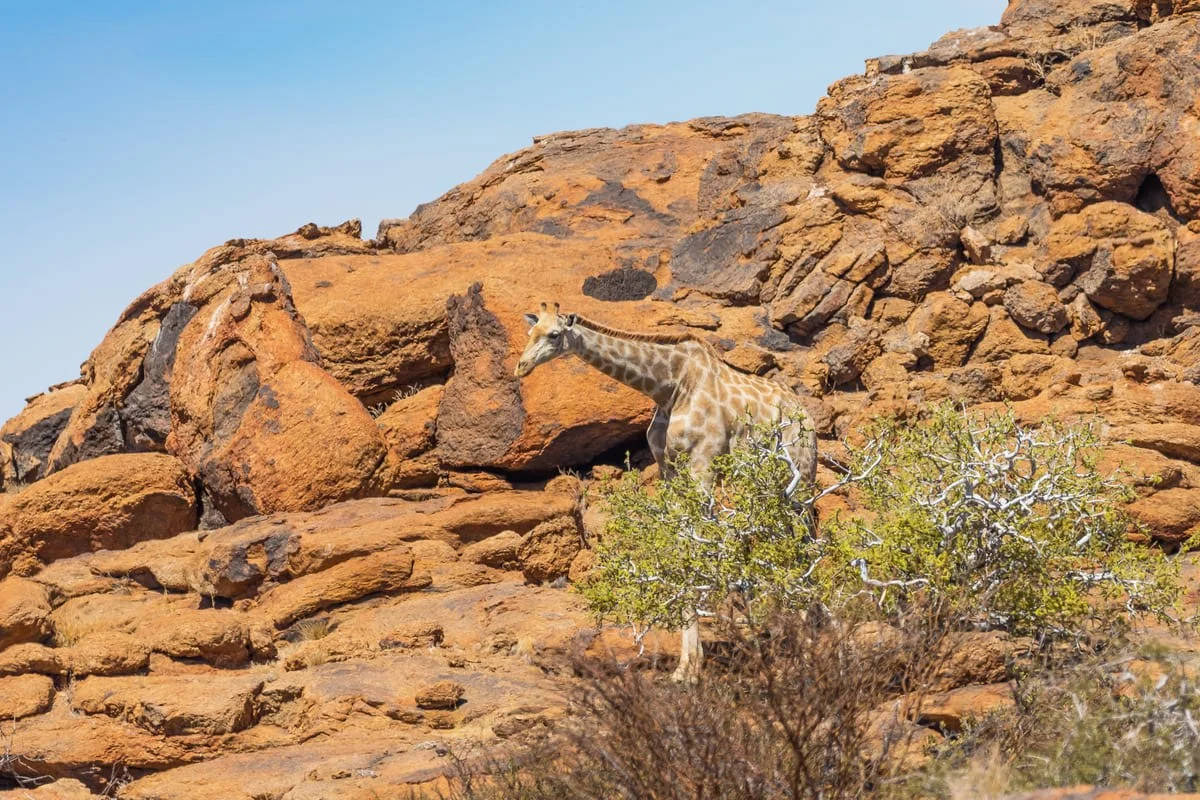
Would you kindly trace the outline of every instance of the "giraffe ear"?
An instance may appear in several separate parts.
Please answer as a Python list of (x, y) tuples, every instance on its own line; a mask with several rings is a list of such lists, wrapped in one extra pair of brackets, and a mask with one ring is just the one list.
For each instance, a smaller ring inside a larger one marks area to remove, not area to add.
[(577, 315), (573, 313), (566, 315), (564, 325), (565, 323), (565, 327), (569, 328), (573, 327), (577, 320)]
[(526, 321), (531, 327), (537, 325), (539, 320), (537, 315), (530, 313), (526, 313), (524, 317)]

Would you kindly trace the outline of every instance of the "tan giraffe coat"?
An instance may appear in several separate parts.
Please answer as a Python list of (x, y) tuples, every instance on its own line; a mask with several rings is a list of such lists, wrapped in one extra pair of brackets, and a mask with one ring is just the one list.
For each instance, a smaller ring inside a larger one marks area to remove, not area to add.
[[(647, 432), (648, 443), (662, 475), (668, 476), (678, 457), (686, 454), (688, 468), (703, 481), (709, 482), (712, 460), (729, 451), (732, 442), (746, 435), (751, 424), (776, 423), (790, 418), (803, 424), (805, 429), (788, 447), (789, 454), (804, 480), (814, 481), (816, 468), (816, 435), (800, 399), (788, 387), (767, 379), (739, 372), (722, 361), (711, 347), (688, 334), (639, 333), (617, 330), (575, 315), (549, 311), (544, 303), (539, 314), (526, 314), (530, 327), (529, 340), (514, 373), (521, 378), (541, 364), (568, 353), (576, 355), (604, 373), (652, 398), (658, 407)], [(677, 679), (693, 680), (702, 658), (698, 625), (695, 621), (685, 629)]]

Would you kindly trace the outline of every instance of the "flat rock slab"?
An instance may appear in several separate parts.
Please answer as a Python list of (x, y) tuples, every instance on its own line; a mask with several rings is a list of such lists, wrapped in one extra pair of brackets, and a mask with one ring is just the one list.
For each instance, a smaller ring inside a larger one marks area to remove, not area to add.
[(149, 732), (169, 737), (191, 734), (217, 735), (237, 732), (255, 724), (258, 716), (256, 700), (265, 683), (261, 676), (212, 674), (202, 680), (170, 676), (91, 677), (77, 683), (71, 697), (72, 707), (90, 715), (103, 715), (132, 723)]
[(135, 781), (124, 789), (121, 796), (129, 800), (257, 800), (267, 797), (355, 800), (394, 796), (405, 797), (410, 786), (438, 778), (447, 769), (446, 744), (429, 739), (415, 740), (411, 733), (396, 726), (395, 732), (346, 732), (316, 741), (258, 752), (228, 755)]
[(126, 548), (142, 540), (166, 538), (195, 527), (198, 517), (196, 494), (181, 462), (161, 453), (111, 455), (76, 464), (37, 482), (10, 499), (0, 498), (0, 577), (12, 570), (27, 574), (52, 561), (99, 549)]

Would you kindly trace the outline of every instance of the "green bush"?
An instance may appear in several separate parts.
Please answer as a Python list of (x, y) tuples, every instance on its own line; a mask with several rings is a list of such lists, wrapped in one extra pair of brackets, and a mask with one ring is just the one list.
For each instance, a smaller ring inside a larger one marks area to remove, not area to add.
[(831, 519), (824, 532), (833, 563), (841, 565), (840, 585), (858, 585), (872, 594), (882, 612), (895, 616), (917, 594), (932, 598), (945, 609), (953, 625), (1002, 630), (1048, 639), (1076, 639), (1145, 612), (1167, 617), (1180, 592), (1177, 566), (1160, 551), (1128, 540), (1130, 522), (1121, 509), (1130, 494), (1118, 476), (1102, 476), (1096, 468), (1098, 443), (1091, 427), (1046, 422), (1036, 428), (1020, 426), (1009, 412), (979, 417), (945, 404), (924, 423), (908, 427), (889, 421), (869, 432), (869, 443), (853, 451), (849, 470), (864, 476), (857, 484), (868, 514)]
[(612, 518), (596, 548), (598, 565), (581, 587), (593, 610), (600, 616), (643, 629), (647, 626), (681, 628), (695, 608), (703, 617), (716, 615), (731, 593), (737, 592), (746, 610), (756, 618), (771, 609), (806, 605), (818, 597), (813, 577), (823, 545), (811, 532), (812, 489), (798, 481), (779, 432), (760, 428), (752, 437), (712, 463), (712, 490), (688, 472), (686, 461), (676, 464), (677, 476), (648, 490), (633, 471), (602, 489)]
[(846, 603), (871, 605), (881, 617), (895, 622), (915, 600), (941, 609), (947, 626), (1000, 629), (1048, 640), (1083, 637), (1097, 623), (1108, 626), (1144, 611), (1166, 616), (1180, 592), (1176, 566), (1159, 551), (1127, 540), (1128, 521), (1120, 509), (1128, 493), (1117, 477), (1100, 475), (1095, 466), (1097, 443), (1091, 428), (1046, 423), (1036, 428), (1021, 427), (1009, 413), (980, 417), (947, 405), (936, 408), (928, 420), (911, 426), (888, 420), (867, 432), (866, 443), (852, 448), (841, 486), (856, 494), (864, 513), (837, 515), (812, 536), (813, 488), (798, 484), (778, 432), (762, 428), (712, 465), (715, 490), (709, 490), (681, 465), (678, 476), (648, 490), (633, 473), (605, 489), (611, 520), (597, 548), (598, 566), (581, 590), (602, 618), (638, 626), (681, 627), (693, 609), (714, 616), (735, 591), (753, 620), (772, 609), (821, 607), (835, 616)]

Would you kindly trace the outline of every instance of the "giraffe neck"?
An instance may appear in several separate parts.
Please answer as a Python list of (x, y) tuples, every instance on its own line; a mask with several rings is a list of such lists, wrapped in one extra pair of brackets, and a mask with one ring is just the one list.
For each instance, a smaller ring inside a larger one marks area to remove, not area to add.
[(570, 340), (571, 350), (582, 359), (610, 377), (650, 397), (660, 406), (668, 407), (680, 379), (679, 373), (683, 359), (678, 358), (681, 343), (664, 343), (632, 340), (599, 332), (577, 324)]

